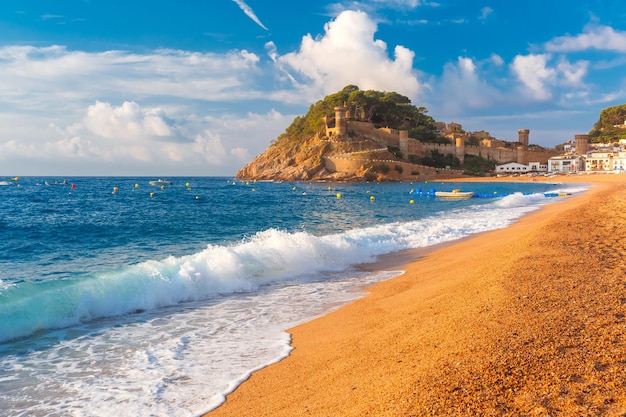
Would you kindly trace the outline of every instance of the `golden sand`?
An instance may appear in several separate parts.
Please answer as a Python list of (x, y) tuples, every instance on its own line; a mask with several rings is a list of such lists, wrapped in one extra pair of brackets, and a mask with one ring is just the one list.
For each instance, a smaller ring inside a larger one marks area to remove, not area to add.
[(574, 177), (574, 181), (594, 182), (594, 188), (582, 196), (567, 198), (526, 217), (510, 227), (476, 236), (431, 252), (401, 267), (392, 264), (407, 258), (391, 257), (380, 266), (406, 270), (405, 274), (369, 288), (369, 295), (325, 316), (291, 329), (293, 350), (289, 358), (258, 371), (227, 397), (227, 401), (208, 416), (503, 416), (626, 416), (626, 175)]

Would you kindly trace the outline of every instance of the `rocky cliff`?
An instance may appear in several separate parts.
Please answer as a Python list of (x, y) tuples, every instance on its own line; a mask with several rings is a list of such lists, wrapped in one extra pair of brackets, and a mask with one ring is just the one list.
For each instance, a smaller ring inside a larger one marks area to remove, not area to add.
[(366, 166), (356, 172), (350, 173), (337, 172), (328, 169), (325, 161), (325, 157), (349, 156), (355, 151), (370, 157), (375, 154), (376, 158), (395, 159), (394, 155), (387, 151), (380, 151), (380, 145), (373, 141), (364, 138), (360, 140), (356, 138), (350, 142), (332, 141), (320, 138), (319, 134), (315, 134), (304, 140), (295, 140), (287, 136), (283, 136), (273, 143), (261, 154), (256, 157), (237, 173), (237, 178), (249, 180), (313, 181), (318, 180), (341, 181), (380, 180), (387, 179), (384, 174), (373, 172), (372, 167)]

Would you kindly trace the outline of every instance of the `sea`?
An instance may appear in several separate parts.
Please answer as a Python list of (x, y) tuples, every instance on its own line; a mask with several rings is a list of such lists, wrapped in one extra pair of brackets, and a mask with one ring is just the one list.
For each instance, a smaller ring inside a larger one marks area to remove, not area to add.
[[(529, 212), (585, 191), (589, 187), (581, 183), (512, 182), (482, 183), (416, 182), (412, 183), (244, 182), (228, 177), (167, 178), (171, 184), (156, 187), (148, 183), (157, 178), (105, 177), (43, 178), (29, 177), (9, 179), (0, 189), (0, 416), (16, 416), (198, 416), (219, 406), (234, 389), (254, 371), (287, 357), (291, 351), (289, 328), (325, 314), (366, 294), (369, 285), (400, 275), (402, 271), (371, 272), (371, 268), (359, 268), (386, 255), (448, 242), (486, 231), (507, 227)], [(432, 193), (451, 190), (474, 191), (476, 198), (456, 200), (441, 199)]]

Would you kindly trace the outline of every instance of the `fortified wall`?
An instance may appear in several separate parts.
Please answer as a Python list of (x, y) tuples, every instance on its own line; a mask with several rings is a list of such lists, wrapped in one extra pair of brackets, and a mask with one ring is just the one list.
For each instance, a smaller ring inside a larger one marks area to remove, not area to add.
[[(518, 142), (508, 142), (491, 137), (488, 132), (483, 131), (471, 133), (465, 132), (460, 124), (456, 123), (447, 124), (440, 122), (436, 124), (441, 133), (452, 142), (447, 144), (421, 142), (416, 139), (408, 137), (408, 131), (388, 128), (376, 128), (373, 123), (351, 118), (346, 106), (337, 106), (335, 110), (334, 126), (326, 122), (326, 136), (329, 140), (342, 141), (350, 141), (357, 137), (373, 140), (382, 146), (398, 148), (404, 158), (414, 155), (420, 157), (430, 156), (433, 150), (445, 155), (452, 155), (463, 162), (466, 155), (479, 156), (486, 159), (494, 160), (500, 164), (511, 162), (526, 164), (533, 162), (547, 164), (548, 159), (559, 154), (558, 150), (539, 147), (529, 147), (529, 139), (530, 131), (526, 129), (518, 129)], [(479, 145), (467, 144), (470, 138), (480, 139)]]

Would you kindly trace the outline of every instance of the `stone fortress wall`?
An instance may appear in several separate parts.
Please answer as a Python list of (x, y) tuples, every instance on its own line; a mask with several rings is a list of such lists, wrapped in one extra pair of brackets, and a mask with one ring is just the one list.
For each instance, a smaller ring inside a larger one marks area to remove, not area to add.
[[(350, 141), (352, 137), (359, 137), (375, 141), (382, 146), (398, 148), (405, 159), (411, 154), (420, 157), (429, 156), (433, 150), (445, 155), (452, 155), (463, 162), (466, 155), (478, 156), (495, 161), (500, 164), (511, 162), (526, 164), (533, 162), (547, 164), (548, 159), (561, 153), (555, 149), (550, 149), (537, 146), (529, 147), (529, 139), (530, 131), (526, 129), (518, 129), (518, 142), (508, 142), (491, 137), (488, 132), (483, 131), (470, 133), (463, 131), (461, 124), (437, 122), (437, 127), (444, 136), (450, 139), (452, 143), (446, 144), (421, 142), (408, 136), (408, 131), (388, 128), (376, 128), (372, 123), (351, 118), (345, 107), (339, 106), (335, 108), (335, 122), (333, 126), (326, 125), (326, 136), (331, 140), (345, 140)], [(471, 137), (481, 139), (478, 145), (466, 143)], [(582, 144), (585, 135), (577, 135), (576, 140)]]

